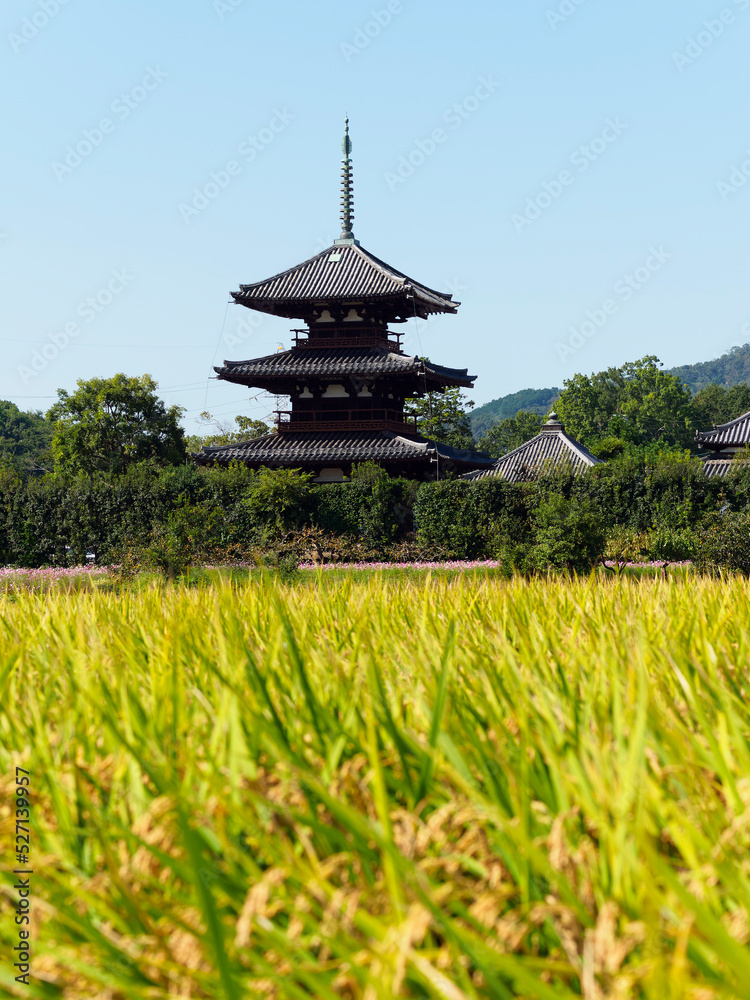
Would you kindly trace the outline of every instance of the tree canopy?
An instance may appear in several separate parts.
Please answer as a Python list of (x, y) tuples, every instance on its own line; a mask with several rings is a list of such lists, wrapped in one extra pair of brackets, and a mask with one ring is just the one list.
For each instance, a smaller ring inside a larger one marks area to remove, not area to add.
[(648, 355), (640, 360), (590, 375), (578, 374), (567, 380), (556, 404), (556, 409), (569, 434), (590, 448), (607, 439), (618, 439), (628, 446), (646, 446), (657, 443), (669, 446), (688, 447), (693, 443), (696, 426), (696, 416), (690, 391), (677, 377), (662, 370), (657, 357)]
[(488, 452), (494, 458), (498, 458), (519, 447), (539, 433), (543, 422), (543, 417), (537, 413), (521, 411), (514, 416), (501, 421), (489, 429), (485, 435), (479, 440), (477, 446), (479, 450)]
[(50, 470), (52, 463), (51, 444), (53, 432), (52, 424), (39, 411), (22, 411), (10, 401), (0, 401), (0, 463), (23, 474)]
[(729, 387), (714, 384), (710, 384), (701, 389), (695, 396), (693, 402), (698, 429), (709, 430), (715, 425), (725, 423), (746, 412), (750, 411), (750, 386), (746, 384), (739, 384)]
[(467, 400), (460, 388), (451, 388), (442, 392), (438, 391), (427, 393), (424, 398), (406, 400), (405, 415), (416, 417), (419, 433), (430, 440), (461, 450), (473, 450), (475, 444), (467, 409), (473, 407), (473, 401)]
[(229, 422), (217, 419), (211, 413), (204, 411), (200, 416), (200, 420), (205, 424), (214, 428), (211, 433), (202, 435), (192, 435), (186, 439), (188, 451), (192, 453), (198, 452), (202, 447), (225, 445), (242, 442), (264, 436), (271, 433), (271, 429), (264, 421), (240, 415), (234, 418), (235, 429)]
[(148, 375), (129, 377), (121, 373), (111, 378), (95, 378), (77, 381), (77, 390), (71, 394), (62, 389), (58, 390), (58, 400), (46, 415), (54, 425), (52, 448), (57, 470), (72, 473), (123, 472), (131, 465), (146, 460), (152, 460), (161, 465), (179, 464), (187, 458), (183, 428), (179, 424), (183, 409), (177, 406), (168, 407), (156, 396), (157, 383)]

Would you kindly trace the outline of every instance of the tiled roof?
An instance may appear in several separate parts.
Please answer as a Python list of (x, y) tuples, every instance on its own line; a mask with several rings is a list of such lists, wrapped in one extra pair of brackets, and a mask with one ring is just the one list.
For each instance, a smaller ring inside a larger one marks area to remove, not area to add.
[(750, 462), (741, 460), (725, 459), (705, 459), (703, 465), (705, 475), (709, 478), (724, 477), (733, 470), (738, 470), (743, 467), (750, 468)]
[(718, 426), (710, 431), (696, 433), (696, 441), (706, 447), (719, 450), (723, 448), (742, 446), (750, 443), (750, 411), (726, 423)]
[(354, 242), (344, 245), (335, 245), (295, 267), (260, 282), (240, 286), (240, 291), (232, 293), (235, 301), (255, 309), (293, 318), (300, 316), (299, 306), (319, 302), (401, 299), (411, 312), (415, 308), (420, 315), (425, 316), (434, 313), (455, 313), (459, 304), (452, 301), (452, 296), (438, 292), (412, 279), (383, 262)]
[(428, 464), (437, 454), (439, 458), (465, 468), (491, 465), (492, 460), (483, 455), (451, 448), (424, 440), (405, 437), (389, 431), (370, 431), (366, 432), (329, 432), (316, 434), (287, 432), (269, 435), (239, 444), (204, 448), (195, 458), (201, 464), (227, 464), (236, 461), (260, 465), (293, 467), (309, 464), (335, 465), (341, 463), (372, 461), (379, 462), (406, 462), (413, 461)]
[(564, 427), (556, 418), (556, 414), (551, 414), (550, 419), (539, 434), (519, 447), (498, 459), (491, 469), (470, 473), (463, 478), (474, 480), (489, 477), (501, 477), (511, 482), (525, 481), (534, 478), (541, 473), (559, 466), (568, 465), (577, 473), (602, 462), (580, 444), (566, 434)]
[[(260, 378), (294, 378), (338, 376), (360, 377), (390, 375), (417, 375), (422, 373), (422, 363), (419, 358), (398, 354), (383, 347), (356, 348), (297, 348), (255, 359), (237, 362), (225, 361), (223, 367), (214, 368), (220, 379), (232, 381)], [(425, 367), (427, 375), (438, 381), (471, 388), (476, 376), (468, 376), (467, 370), (447, 368), (428, 362)]]

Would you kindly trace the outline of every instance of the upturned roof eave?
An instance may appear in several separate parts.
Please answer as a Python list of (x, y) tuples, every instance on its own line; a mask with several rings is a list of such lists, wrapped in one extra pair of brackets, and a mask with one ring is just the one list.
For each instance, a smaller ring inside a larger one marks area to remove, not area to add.
[(336, 432), (271, 434), (243, 442), (205, 447), (192, 457), (199, 464), (241, 462), (296, 467), (303, 465), (319, 465), (328, 462), (365, 461), (367, 451), (377, 455), (374, 461), (424, 464), (433, 461), (436, 454), (444, 461), (463, 467), (482, 467), (493, 460), (481, 453), (467, 452), (432, 442), (418, 435), (397, 434), (391, 431), (353, 432)]
[[(282, 297), (254, 298), (240, 291), (230, 293), (235, 303), (254, 310), (282, 316), (290, 319), (301, 318), (300, 309), (308, 311), (318, 307), (326, 307), (330, 305), (355, 305), (368, 302), (380, 304), (412, 304), (412, 295), (406, 291), (394, 293), (368, 293), (360, 292), (344, 295), (292, 297)], [(429, 297), (416, 295), (424, 313), (437, 315), (442, 314), (457, 314), (461, 302), (451, 302), (447, 305), (433, 302)]]
[[(242, 361), (224, 361), (223, 366), (214, 366), (214, 370), (220, 379), (230, 381), (252, 378), (279, 379), (358, 377), (374, 377), (391, 378), (425, 376), (432, 383), (449, 383), (457, 387), (472, 388), (477, 376), (470, 376), (467, 369), (455, 369), (423, 362), (419, 357), (400, 354), (376, 347), (359, 348), (353, 346), (341, 348), (307, 348), (289, 350)], [(328, 363), (335, 367), (327, 371), (314, 371), (315, 362)], [(292, 366), (293, 361), (307, 362), (296, 371)], [(247, 372), (240, 369), (254, 365), (256, 371)], [(384, 362), (382, 370), (378, 370), (377, 362)]]
[[(345, 247), (336, 244), (297, 265), (261, 281), (240, 286), (240, 291), (231, 293), (236, 302), (262, 311), (266, 311), (303, 304), (309, 307), (330, 302), (345, 303), (351, 301), (395, 301), (416, 298), (431, 313), (455, 313), (460, 303), (454, 302), (450, 294), (440, 292), (412, 278), (381, 260), (359, 245), (353, 243)], [(342, 255), (346, 253), (353, 254), (382, 277), (398, 285), (387, 292), (369, 292), (365, 289), (355, 288), (335, 293), (312, 293), (300, 296), (277, 294), (263, 295), (262, 290), (276, 282), (281, 282), (317, 264), (323, 265), (332, 254)], [(256, 297), (252, 292), (261, 292)]]
[(750, 443), (750, 429), (745, 436), (745, 439), (740, 441), (734, 440), (720, 440), (725, 433), (744, 423), (750, 424), (750, 411), (748, 411), (723, 424), (716, 425), (711, 431), (696, 431), (695, 438), (697, 443), (706, 445), (709, 449), (715, 446), (718, 451), (725, 447), (738, 444)]

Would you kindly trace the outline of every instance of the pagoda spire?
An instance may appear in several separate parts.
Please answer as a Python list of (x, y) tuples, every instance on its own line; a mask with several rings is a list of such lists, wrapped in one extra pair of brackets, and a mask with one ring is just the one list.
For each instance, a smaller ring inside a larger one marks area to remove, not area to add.
[(353, 146), (349, 134), (349, 120), (348, 115), (345, 120), (345, 135), (341, 145), (344, 156), (342, 162), (341, 181), (342, 185), (341, 204), (341, 214), (342, 230), (340, 238), (336, 240), (336, 244), (356, 244), (353, 231), (354, 209), (353, 174), (351, 155)]

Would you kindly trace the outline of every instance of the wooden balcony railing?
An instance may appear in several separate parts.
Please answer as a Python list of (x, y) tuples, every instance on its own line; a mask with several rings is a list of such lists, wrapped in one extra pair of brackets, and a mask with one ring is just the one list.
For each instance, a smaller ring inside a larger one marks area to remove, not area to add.
[(395, 433), (418, 434), (416, 418), (406, 417), (397, 410), (377, 409), (369, 410), (355, 409), (353, 410), (328, 410), (300, 412), (284, 411), (276, 411), (278, 431), (282, 433), (297, 432), (317, 432), (389, 430)]
[(388, 330), (378, 327), (365, 327), (353, 324), (351, 328), (334, 327), (329, 330), (311, 333), (309, 329), (298, 329), (292, 330), (294, 347), (311, 349), (320, 348), (368, 347), (375, 346), (385, 347), (388, 351), (397, 352), (401, 350), (401, 333), (391, 334), (396, 339), (390, 339)]

